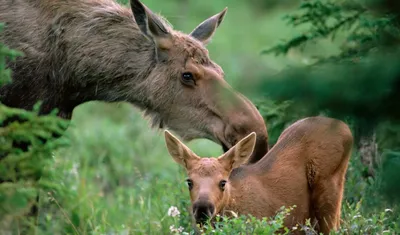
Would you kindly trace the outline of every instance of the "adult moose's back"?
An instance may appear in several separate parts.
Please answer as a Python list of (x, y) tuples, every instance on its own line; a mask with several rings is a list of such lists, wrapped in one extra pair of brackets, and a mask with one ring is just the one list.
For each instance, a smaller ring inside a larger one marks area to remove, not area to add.
[(206, 138), (222, 145), (225, 150), (231, 147), (239, 140), (251, 132), (256, 132), (258, 137), (256, 150), (249, 162), (255, 162), (268, 151), (266, 126), (256, 107), (246, 98), (232, 89), (225, 81), (222, 69), (209, 58), (205, 45), (209, 42), (226, 14), (226, 9), (204, 21), (188, 35), (175, 30), (162, 18), (154, 13), (138, 0), (130, 0), (130, 9), (122, 6), (111, 0), (1, 0), (0, 5), (0, 22), (7, 24), (0, 36), (0, 42), (12, 48), (23, 52), (24, 56), (7, 65), (13, 70), (13, 82), (0, 88), (0, 101), (6, 105), (30, 110), (37, 101), (42, 100), (41, 113), (45, 114), (57, 107), (59, 111), (58, 115), (64, 118), (71, 118), (73, 109), (84, 102), (96, 100), (111, 102), (126, 101), (138, 107), (151, 117), (154, 127), (167, 127), (177, 133), (185, 140), (200, 138)]

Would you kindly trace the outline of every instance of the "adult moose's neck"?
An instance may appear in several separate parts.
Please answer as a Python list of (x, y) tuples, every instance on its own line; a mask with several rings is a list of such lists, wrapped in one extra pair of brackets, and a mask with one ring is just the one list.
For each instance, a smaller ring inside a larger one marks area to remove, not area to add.
[[(79, 33), (71, 35), (66, 34), (63, 39), (67, 41), (72, 41), (68, 45), (70, 49), (67, 52), (69, 67), (67, 73), (70, 83), (63, 85), (71, 90), (62, 96), (70, 98), (64, 101), (70, 110), (81, 103), (94, 100), (112, 102), (127, 101), (143, 109), (151, 108), (148, 92), (150, 88), (148, 78), (156, 64), (156, 55), (154, 43), (142, 34), (132, 20), (132, 15), (129, 9), (113, 9), (116, 11), (111, 14), (107, 11), (96, 12), (81, 21), (88, 20), (86, 24), (76, 26)], [(89, 36), (89, 43), (86, 41)]]
[(269, 150), (268, 141), (268, 135), (266, 131), (264, 132), (262, 132), (258, 135), (257, 136), (255, 147), (253, 152), (248, 162), (248, 164), (253, 164), (257, 162), (261, 159), (267, 154)]
[[(10, 62), (9, 66), (13, 71), (13, 83), (7, 85), (0, 88), (0, 101), (8, 106), (26, 109), (30, 110), (37, 101), (42, 101), (41, 113), (48, 113), (55, 108), (59, 108), (59, 116), (70, 119), (74, 108), (83, 103), (96, 100), (109, 102), (126, 101), (130, 102), (141, 108), (149, 108), (150, 104), (147, 97), (148, 85), (145, 81), (155, 65), (155, 52), (153, 43), (142, 35), (132, 19), (132, 15), (129, 9), (123, 9), (113, 5), (106, 9), (110, 11), (104, 11), (73, 8), (67, 9), (73, 12), (55, 14), (51, 20), (42, 23), (53, 25), (42, 38), (46, 39), (38, 42), (43, 49), (34, 53), (25, 48), (31, 49), (35, 45), (26, 45), (20, 48), (13, 42), (14, 38), (7, 39), (6, 44), (15, 49), (22, 51), (25, 55), (14, 62)], [(85, 14), (79, 12), (85, 10)]]

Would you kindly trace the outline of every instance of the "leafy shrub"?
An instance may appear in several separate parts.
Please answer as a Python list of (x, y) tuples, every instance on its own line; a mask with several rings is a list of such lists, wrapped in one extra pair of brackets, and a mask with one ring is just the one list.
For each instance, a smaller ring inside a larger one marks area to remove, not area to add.
[[(45, 116), (39, 116), (38, 112), (39, 108), (39, 103), (32, 112), (23, 110), (6, 107), (0, 103), (0, 217), (2, 233), (19, 231), (20, 233), (27, 234), (36, 230), (35, 225), (37, 222), (37, 217), (27, 217), (26, 215), (31, 212), (32, 208), (38, 207), (36, 198), (40, 194), (51, 192), (59, 192), (63, 188), (53, 183), (54, 175), (50, 168), (53, 163), (53, 151), (69, 144), (67, 138), (59, 139), (57, 138), (64, 133), (70, 122), (56, 118), (55, 113)], [(9, 49), (0, 43), (0, 85), (5, 85), (11, 81), (11, 71), (6, 68), (6, 61), (14, 59), (22, 54), (16, 51)]]
[(362, 214), (361, 210), (362, 200), (361, 200), (355, 204), (349, 204), (343, 205), (343, 212), (342, 223), (340, 229), (336, 232), (332, 232), (332, 234), (391, 234), (395, 234), (399, 232), (399, 224), (395, 221), (390, 221), (393, 213), (392, 209), (385, 209), (384, 211), (368, 215), (368, 216)]

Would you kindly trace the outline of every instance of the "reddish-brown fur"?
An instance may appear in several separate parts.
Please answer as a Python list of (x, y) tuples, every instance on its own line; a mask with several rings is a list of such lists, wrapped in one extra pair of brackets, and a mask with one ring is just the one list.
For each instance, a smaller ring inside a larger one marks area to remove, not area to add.
[[(169, 151), (174, 160), (185, 167), (192, 186), (190, 193), (193, 209), (193, 214), (197, 222), (201, 223), (205, 218), (198, 212), (201, 211), (210, 217), (230, 211), (242, 214), (250, 214), (260, 218), (273, 216), (281, 206), (297, 206), (285, 222), (287, 226), (291, 227), (297, 224), (304, 224), (307, 218), (311, 218), (316, 224), (317, 230), (327, 235), (331, 229), (338, 229), (340, 221), (341, 204), (347, 167), (352, 148), (353, 140), (352, 134), (348, 126), (339, 120), (323, 117), (311, 117), (296, 122), (286, 129), (281, 135), (276, 145), (259, 161), (252, 165), (241, 165), (251, 155), (255, 141), (255, 133), (250, 134), (219, 158), (200, 158), (177, 139), (166, 131), (166, 143)], [(225, 189), (221, 190), (220, 184), (221, 180), (226, 180)]]
[[(239, 140), (254, 130), (257, 134), (257, 148), (249, 162), (257, 162), (267, 151), (267, 133), (263, 119), (253, 104), (246, 98), (232, 89), (225, 81), (222, 69), (210, 59), (205, 47), (224, 18), (226, 9), (204, 21), (188, 35), (173, 29), (168, 23), (137, 0), (131, 0), (131, 9), (122, 6), (111, 0), (0, 0), (0, 21), (7, 24), (0, 36), (0, 42), (12, 48), (22, 51), (25, 55), (8, 64), (13, 71), (13, 83), (0, 87), (0, 101), (9, 106), (30, 109), (37, 101), (43, 100), (41, 113), (47, 113), (55, 108), (59, 108), (59, 117), (70, 118), (75, 107), (88, 101), (97, 100), (110, 102), (127, 101), (142, 109), (153, 121), (153, 126), (170, 128), (185, 140), (199, 138), (207, 138), (222, 145), (226, 149), (230, 148)], [(189, 72), (193, 75), (188, 82), (183, 81), (183, 74)]]

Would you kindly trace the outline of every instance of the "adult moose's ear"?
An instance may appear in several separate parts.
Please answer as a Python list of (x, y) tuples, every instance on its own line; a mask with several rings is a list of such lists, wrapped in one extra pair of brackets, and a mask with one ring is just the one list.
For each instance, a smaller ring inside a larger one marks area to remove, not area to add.
[(149, 38), (151, 38), (160, 49), (167, 49), (172, 47), (172, 36), (169, 30), (168, 26), (165, 25), (162, 20), (147, 7), (142, 3), (138, 0), (131, 0), (130, 3), (134, 18), (139, 28), (143, 34)]
[(219, 162), (224, 166), (227, 171), (231, 171), (233, 169), (238, 167), (247, 161), (253, 152), (255, 146), (256, 140), (256, 134), (257, 133), (253, 132), (238, 142), (235, 146), (230, 149), (220, 157), (218, 159)]
[(227, 6), (224, 10), (217, 14), (211, 17), (204, 21), (195, 28), (190, 34), (191, 36), (195, 38), (201, 42), (205, 45), (210, 41), (216, 29), (221, 23), (222, 22), (227, 11)]
[(165, 139), (167, 148), (169, 153), (172, 157), (174, 161), (188, 169), (200, 159), (197, 155), (193, 153), (190, 149), (177, 138), (172, 134), (169, 131), (165, 130)]

